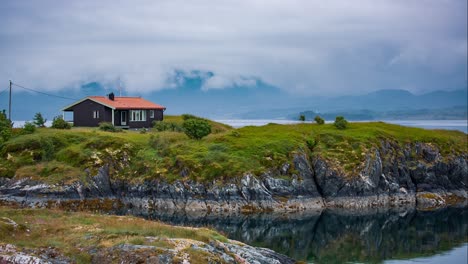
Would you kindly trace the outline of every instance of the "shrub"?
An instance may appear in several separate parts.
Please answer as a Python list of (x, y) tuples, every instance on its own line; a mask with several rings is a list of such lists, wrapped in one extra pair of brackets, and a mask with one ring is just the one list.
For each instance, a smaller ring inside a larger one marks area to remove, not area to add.
[(236, 130), (234, 130), (230, 132), (230, 136), (236, 137), (240, 137), (240, 133)]
[(46, 124), (47, 119), (44, 119), (41, 113), (39, 112), (37, 113), (36, 113), (33, 120), (33, 124), (38, 127), (45, 127), (45, 122)]
[(325, 123), (325, 120), (319, 116), (317, 114), (314, 119), (317, 124), (321, 125)]
[(59, 116), (55, 116), (53, 120), (52, 125), (51, 127), (57, 129), (71, 129), (71, 125), (62, 118), (64, 117)]
[(48, 161), (52, 160), (55, 154), (55, 147), (52, 140), (49, 138), (45, 138), (40, 141), (41, 156), (43, 161)]
[(184, 121), (191, 119), (204, 119), (199, 117), (198, 117), (194, 115), (188, 114), (182, 114), (181, 116)]
[(182, 126), (183, 126), (185, 134), (190, 138), (195, 139), (200, 139), (206, 136), (211, 133), (211, 126), (206, 120), (200, 119), (189, 119), (185, 121), (184, 122)]
[(301, 114), (299, 117), (300, 122), (301, 121), (305, 121), (306, 120), (305, 115)]
[(337, 116), (334, 123), (335, 127), (337, 127), (339, 129), (346, 129), (348, 124), (347, 120), (342, 116)]
[(182, 126), (178, 124), (173, 122), (159, 121), (153, 121), (153, 126), (155, 130), (160, 132), (165, 131), (183, 132), (183, 128)]
[(100, 122), (99, 125), (99, 129), (102, 131), (112, 132), (116, 132), (116, 128), (112, 123), (108, 122)]
[(317, 145), (318, 144), (316, 140), (311, 138), (307, 139), (306, 140), (306, 144), (308, 148), (312, 151), (313, 151), (313, 150)]
[(22, 134), (31, 134), (35, 132), (36, 131), (36, 127), (34, 123), (28, 122), (26, 122), (23, 127), (22, 132)]
[(12, 123), (6, 116), (5, 111), (4, 109), (1, 113), (0, 111), (0, 143), (4, 142), (10, 139), (12, 134)]
[(158, 135), (154, 136), (155, 135), (150, 135), (149, 144), (150, 146), (158, 151), (158, 153), (164, 156), (169, 154), (169, 150), (170, 142), (165, 138)]

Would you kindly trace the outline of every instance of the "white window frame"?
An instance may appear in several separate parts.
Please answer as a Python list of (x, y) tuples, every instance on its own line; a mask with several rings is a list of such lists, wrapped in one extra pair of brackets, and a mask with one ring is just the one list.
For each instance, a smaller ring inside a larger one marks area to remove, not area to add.
[(95, 119), (99, 119), (99, 112), (100, 111), (96, 110), (94, 111), (93, 112), (93, 118)]
[(154, 110), (150, 110), (150, 118), (154, 118), (155, 116), (155, 111)]
[(147, 120), (146, 117), (146, 110), (130, 110), (130, 121), (135, 122), (145, 122)]

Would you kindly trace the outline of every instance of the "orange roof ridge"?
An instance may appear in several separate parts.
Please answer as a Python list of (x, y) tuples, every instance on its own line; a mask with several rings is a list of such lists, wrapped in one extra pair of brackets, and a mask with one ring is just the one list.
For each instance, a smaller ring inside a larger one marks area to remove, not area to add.
[(140, 97), (114, 97), (114, 100), (110, 100), (107, 96), (89, 96), (87, 97), (99, 103), (115, 109), (127, 110), (132, 109), (166, 109), (164, 106), (157, 104), (151, 102), (147, 100)]
[[(140, 96), (114, 96), (114, 98), (143, 98)], [(94, 97), (103, 98), (107, 98), (107, 96), (87, 96), (90, 97)]]

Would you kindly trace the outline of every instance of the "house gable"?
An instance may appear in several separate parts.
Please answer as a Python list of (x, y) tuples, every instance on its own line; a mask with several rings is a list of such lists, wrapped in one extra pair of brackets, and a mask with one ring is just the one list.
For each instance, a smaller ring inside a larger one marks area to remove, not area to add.
[(97, 126), (102, 122), (112, 122), (112, 113), (113, 109), (110, 108), (93, 100), (82, 100), (82, 101), (72, 106), (67, 109), (69, 111), (73, 111), (73, 118), (74, 126), (84, 126), (93, 127)]
[(105, 103), (99, 101), (91, 97), (86, 97), (74, 103), (63, 108), (62, 107), (62, 111), (74, 111), (72, 110), (74, 106), (79, 104), (87, 100), (90, 100), (94, 102), (115, 110), (115, 107), (112, 106)]

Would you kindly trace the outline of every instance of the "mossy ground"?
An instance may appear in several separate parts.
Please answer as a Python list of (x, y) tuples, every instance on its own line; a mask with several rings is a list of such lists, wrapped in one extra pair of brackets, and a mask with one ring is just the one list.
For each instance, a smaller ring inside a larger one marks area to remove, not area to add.
[[(214, 231), (204, 228), (178, 227), (134, 217), (124, 216), (94, 215), (82, 212), (65, 212), (56, 210), (36, 209), (17, 209), (0, 206), (0, 243), (12, 244), (21, 248), (28, 248), (32, 249), (39, 248), (53, 247), (78, 262), (88, 263), (90, 258), (88, 250), (95, 248), (106, 248), (122, 244), (145, 245), (171, 249), (175, 246), (170, 239), (188, 239), (207, 243), (215, 240), (224, 242), (228, 241), (225, 237)], [(193, 250), (187, 250), (187, 253), (195, 259), (202, 258), (201, 253)], [(9, 221), (13, 221), (18, 225), (14, 227)]]
[[(379, 147), (382, 141), (390, 141), (400, 145), (418, 142), (429, 143), (439, 148), (444, 156), (456, 155), (467, 152), (467, 136), (463, 132), (440, 130), (429, 130), (399, 126), (380, 122), (362, 123), (350, 123), (347, 129), (339, 130), (330, 124), (321, 125), (311, 124), (284, 125), (270, 124), (259, 127), (249, 126), (237, 129), (211, 121), (214, 133), (201, 140), (191, 140), (182, 132), (153, 132), (125, 131), (120, 133), (102, 132), (95, 128), (76, 128), (71, 130), (39, 129), (33, 134), (15, 136), (1, 146), (0, 177), (36, 177), (52, 183), (65, 182), (80, 178), (84, 169), (95, 170), (104, 164), (110, 164), (115, 177), (121, 177), (132, 180), (157, 179), (172, 180), (186, 178), (201, 181), (207, 181), (237, 177), (247, 172), (258, 174), (291, 161), (295, 152), (305, 153), (310, 156), (317, 155), (329, 161), (338, 169), (350, 174), (363, 163), (373, 148)], [(182, 122), (182, 117), (168, 116), (165, 121)]]

